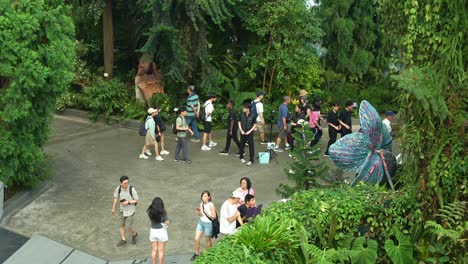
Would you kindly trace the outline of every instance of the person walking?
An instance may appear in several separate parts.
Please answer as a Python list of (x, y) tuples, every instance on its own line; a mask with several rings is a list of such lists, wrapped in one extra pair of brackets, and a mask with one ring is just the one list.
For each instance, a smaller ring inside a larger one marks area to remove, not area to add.
[(255, 195), (255, 192), (252, 186), (251, 180), (247, 177), (242, 177), (240, 180), (240, 187), (235, 190), (234, 192), (237, 192), (241, 194), (241, 199), (240, 197), (239, 203), (236, 204), (237, 207), (245, 203), (244, 199), (247, 194)]
[(112, 215), (115, 215), (115, 208), (118, 202), (119, 204), (119, 228), (121, 239), (117, 244), (117, 246), (122, 246), (127, 244), (125, 227), (131, 235), (132, 240), (131, 241), (132, 244), (136, 244), (136, 239), (138, 234), (133, 228), (134, 219), (134, 215), (136, 210), (136, 205), (139, 201), (138, 193), (133, 186), (129, 185), (129, 180), (128, 176), (120, 176), (120, 186), (117, 187), (114, 192), (114, 197), (112, 209)]
[(290, 102), (290, 98), (289, 96), (285, 96), (284, 98), (283, 96), (283, 103), (280, 105), (278, 113), (278, 121), (277, 126), (279, 130), (279, 134), (276, 141), (276, 146), (274, 150), (276, 152), (283, 152), (283, 150), (280, 146), (282, 140), (284, 140), (286, 145), (286, 138), (288, 134), (288, 124), (290, 120), (289, 115), (288, 106)]
[(338, 119), (341, 126), (341, 137), (343, 137), (347, 135), (352, 133), (352, 115), (353, 103), (350, 99), (345, 102), (345, 109), (340, 112), (339, 119)]
[(152, 201), (151, 205), (148, 207), (147, 211), (151, 224), (149, 238), (151, 242), (152, 246), (152, 250), (151, 254), (152, 258), (152, 264), (156, 264), (158, 259), (160, 264), (164, 264), (164, 254), (165, 244), (168, 240), (168, 234), (167, 229), (170, 224), (164, 205), (163, 200), (159, 197), (155, 197)]
[(341, 130), (341, 126), (339, 122), (338, 116), (338, 112), (340, 105), (339, 101), (333, 104), (332, 112), (331, 110), (328, 114), (327, 120), (328, 126), (329, 139), (327, 147), (325, 154), (325, 156), (328, 156), (329, 152), (329, 147), (336, 142), (337, 137), (337, 133)]
[(309, 124), (310, 128), (314, 135), (314, 139), (311, 141), (310, 146), (312, 147), (318, 143), (320, 138), (320, 136), (322, 133), (322, 128), (320, 124), (320, 103), (316, 102), (310, 115)]
[(212, 237), (213, 233), (212, 224), (213, 219), (217, 218), (215, 205), (211, 201), (211, 195), (209, 191), (203, 191), (201, 194), (201, 201), (200, 206), (196, 208), (197, 214), (199, 217), (195, 235), (195, 252), (191, 259), (192, 262), (199, 256), (200, 252), (200, 240), (203, 233), (205, 236), (206, 246), (208, 250), (212, 245)]
[(186, 121), (188, 126), (190, 126), (193, 132), (193, 138), (190, 140), (193, 142), (200, 142), (199, 132), (197, 126), (197, 119), (199, 116), (200, 106), (199, 97), (195, 92), (195, 86), (190, 84), (187, 88), (188, 97), (187, 98), (187, 112)]
[(228, 126), (226, 138), (226, 143), (224, 149), (220, 151), (219, 152), (220, 155), (228, 155), (229, 153), (230, 146), (231, 142), (231, 138), (237, 146), (238, 150), (237, 154), (238, 153), (240, 153), (241, 146), (237, 135), (238, 130), (237, 117), (236, 113), (234, 109), (235, 104), (233, 100), (229, 100), (227, 106), (227, 107), (229, 111), (227, 119), (227, 124)]
[(299, 131), (303, 128), (305, 116), (305, 114), (302, 110), (300, 105), (298, 103), (295, 107), (295, 111), (292, 118), (290, 125), (291, 125), (290, 134), (290, 146), (291, 152), (288, 156), (292, 157), (292, 152), (294, 151), (295, 147), (295, 140), (294, 133), (295, 135), (297, 131), (299, 128)]
[[(213, 143), (211, 131), (212, 123), (212, 115), (215, 109), (213, 104), (217, 99), (217, 95), (213, 93), (209, 95), (209, 99), (205, 102), (203, 106), (205, 111), (205, 120), (203, 120), (204, 129), (203, 140), (201, 150), (207, 151), (212, 150), (210, 149), (218, 144), (214, 142)], [(207, 146), (207, 139), (209, 140), (209, 144)]]
[[(254, 149), (253, 132), (256, 127), (256, 117), (250, 113), (251, 105), (247, 100), (243, 105), (243, 111), (241, 114), (240, 119), (238, 123), (239, 130), (241, 135), (240, 152), (240, 159), (242, 163), (246, 163), (247, 167), (248, 166), (252, 165), (254, 161), (254, 153), (255, 153)], [(244, 149), (247, 142), (249, 146), (249, 162), (246, 162), (244, 158), (245, 153)]]
[(256, 95), (257, 95), (257, 98), (253, 101), (251, 106), (252, 110), (251, 109), (252, 114), (256, 115), (256, 119), (257, 129), (259, 133), (260, 137), (260, 144), (265, 144), (269, 143), (265, 140), (265, 132), (264, 134), (265, 128), (264, 111), (264, 107), (262, 101), (264, 97), (264, 93), (262, 91), (258, 91)]
[(156, 135), (157, 133), (156, 141), (158, 141), (158, 135), (159, 137), (159, 143), (161, 147), (160, 155), (168, 155), (169, 153), (170, 152), (165, 149), (165, 136), (166, 126), (160, 114), (161, 112), (161, 107), (158, 105), (156, 105), (155, 108), (157, 112), (155, 116), (154, 117), (156, 129)]
[(186, 120), (187, 110), (184, 108), (180, 108), (180, 113), (178, 117), (176, 118), (177, 142), (174, 159), (175, 161), (179, 161), (179, 155), (181, 150), (182, 150), (183, 158), (183, 162), (187, 164), (190, 164), (191, 162), (188, 158), (188, 150), (186, 138), (187, 131), (189, 131), (192, 136), (194, 133), (190, 128), (187, 123)]
[(156, 127), (154, 119), (157, 113), (157, 110), (153, 108), (149, 108), (147, 112), (149, 114), (148, 115), (145, 122), (145, 128), (147, 132), (145, 138), (145, 143), (139, 156), (140, 159), (148, 159), (148, 157), (144, 154), (151, 155), (150, 148), (151, 145), (154, 145), (155, 155), (156, 155), (155, 159), (159, 161), (163, 161), (164, 159), (159, 155), (158, 148), (158, 144), (156, 140)]
[(242, 195), (241, 193), (237, 192), (233, 192), (230, 198), (225, 201), (222, 206), (220, 212), (220, 220), (219, 218), (220, 226), (220, 233), (224, 235), (229, 235), (235, 233), (236, 229), (236, 220), (242, 225), (243, 223), (240, 217), (240, 213), (235, 205), (238, 203)]

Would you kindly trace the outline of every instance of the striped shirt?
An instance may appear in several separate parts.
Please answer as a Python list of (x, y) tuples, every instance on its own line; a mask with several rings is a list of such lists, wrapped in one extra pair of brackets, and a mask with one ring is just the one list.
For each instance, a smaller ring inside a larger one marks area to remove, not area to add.
[(194, 106), (195, 110), (195, 111), (198, 109), (199, 105), (199, 97), (195, 92), (191, 92), (187, 98), (187, 116), (190, 117), (196, 116), (196, 112), (195, 113), (193, 110), (191, 106)]

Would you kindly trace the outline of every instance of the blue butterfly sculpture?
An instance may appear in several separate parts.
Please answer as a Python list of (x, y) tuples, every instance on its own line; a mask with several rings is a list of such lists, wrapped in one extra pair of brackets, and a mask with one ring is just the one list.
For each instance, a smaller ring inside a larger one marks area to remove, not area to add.
[(392, 138), (386, 127), (382, 123), (381, 119), (377, 112), (371, 104), (365, 100), (361, 102), (359, 112), (361, 128), (358, 132), (346, 135), (329, 147), (329, 156), (338, 167), (348, 172), (357, 173), (356, 177), (351, 184), (352, 187), (359, 181), (367, 182), (373, 185), (381, 183), (385, 174), (392, 191), (394, 188), (391, 178), (396, 172), (396, 158), (391, 152)]

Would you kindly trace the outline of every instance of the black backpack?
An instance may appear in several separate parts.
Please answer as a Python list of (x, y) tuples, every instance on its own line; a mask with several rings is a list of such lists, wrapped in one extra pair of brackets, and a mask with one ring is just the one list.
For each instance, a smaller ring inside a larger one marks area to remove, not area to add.
[[(130, 185), (129, 187), (129, 191), (130, 195), (132, 198), (133, 199), (134, 199), (133, 196), (132, 192), (133, 190), (133, 186)], [(119, 186), (118, 193), (118, 199), (120, 202), (120, 198), (121, 188), (123, 187)], [(135, 203), (135, 207), (137, 204), (138, 203)]]
[(251, 105), (251, 109), (250, 110), (252, 115), (256, 117), (258, 116), (256, 105), (258, 102), (259, 101), (254, 101), (256, 100), (252, 101)]
[(146, 122), (146, 120), (140, 124), (139, 129), (139, 135), (142, 136), (146, 136), (147, 132), (147, 130), (145, 126)]
[(177, 134), (178, 131), (176, 127), (177, 118), (181, 117), (180, 116), (176, 116), (176, 119), (175, 117), (174, 122), (172, 126), (172, 130), (173, 134)]

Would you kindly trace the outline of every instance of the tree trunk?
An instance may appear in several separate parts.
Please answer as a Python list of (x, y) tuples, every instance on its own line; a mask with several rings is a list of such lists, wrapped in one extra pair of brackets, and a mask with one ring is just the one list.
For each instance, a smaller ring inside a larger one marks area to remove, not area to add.
[(111, 0), (106, 0), (106, 4), (104, 8), (103, 17), (103, 37), (104, 59), (104, 77), (111, 78), (113, 71), (113, 64), (114, 60), (113, 55), (113, 32), (112, 5)]

